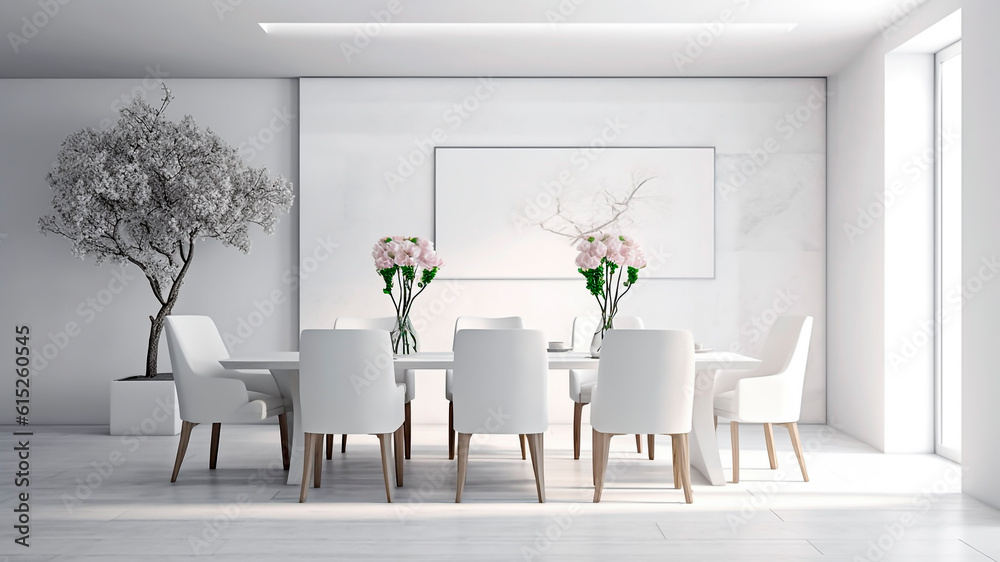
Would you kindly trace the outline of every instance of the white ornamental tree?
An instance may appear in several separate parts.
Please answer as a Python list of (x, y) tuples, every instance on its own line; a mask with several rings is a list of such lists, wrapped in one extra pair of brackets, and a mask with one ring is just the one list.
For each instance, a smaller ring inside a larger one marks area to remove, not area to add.
[(246, 253), (252, 246), (248, 228), (253, 223), (272, 234), (278, 215), (289, 211), (293, 201), (292, 184), (281, 176), (271, 181), (266, 168), (251, 168), (239, 156), (237, 150), (211, 130), (198, 127), (190, 114), (177, 123), (164, 118), (164, 112), (173, 97), (164, 85), (164, 95), (159, 109), (138, 98), (122, 110), (116, 125), (105, 131), (88, 128), (75, 132), (64, 140), (55, 167), (46, 178), (53, 192), (53, 214), (40, 218), (40, 231), (64, 236), (71, 241), (73, 254), (82, 259), (94, 255), (97, 265), (106, 261), (135, 264), (145, 276), (160, 308), (155, 316), (151, 316), (145, 371), (146, 377), (156, 376), (158, 345), (165, 317), (171, 313), (200, 241), (211, 238)]

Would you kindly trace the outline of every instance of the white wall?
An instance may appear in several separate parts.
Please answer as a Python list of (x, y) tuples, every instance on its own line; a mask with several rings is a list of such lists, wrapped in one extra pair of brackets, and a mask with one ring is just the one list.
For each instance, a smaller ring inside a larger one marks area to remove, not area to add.
[[(923, 345), (896, 370), (890, 362), (890, 354), (902, 354), (907, 340), (919, 334), (920, 322), (933, 319), (933, 296), (926, 259), (933, 255), (927, 214), (934, 197), (927, 174), (908, 182), (891, 203), (886, 203), (888, 185), (902, 173), (903, 163), (928, 147), (927, 127), (932, 124), (932, 113), (921, 123), (907, 122), (901, 102), (913, 108), (913, 100), (906, 100), (906, 90), (922, 84), (931, 89), (924, 60), (888, 53), (961, 7), (959, 0), (937, 0), (901, 14), (849, 64), (829, 78), (829, 185), (827, 201), (829, 268), (829, 423), (881, 450), (892, 452), (932, 452), (934, 443), (928, 439), (934, 414), (929, 399), (933, 391), (931, 343)], [(927, 92), (910, 94), (924, 101), (916, 105), (926, 106)]]
[[(997, 218), (1000, 207), (1000, 191), (997, 187), (997, 132), (1000, 128), (1000, 108), (997, 103), (997, 70), (1000, 66), (1000, 38), (995, 31), (1000, 18), (1000, 4), (994, 0), (965, 0), (963, 11), (963, 278), (970, 280), (982, 275), (983, 259), (992, 260), (1000, 253), (1000, 223)], [(963, 445), (963, 491), (1000, 508), (1000, 446), (1000, 409), (996, 406), (1000, 395), (1000, 379), (996, 362), (996, 354), (1000, 313), (1000, 283), (995, 280), (983, 282), (983, 288), (963, 310)]]
[[(149, 314), (154, 314), (158, 307), (143, 276), (134, 267), (121, 270), (112, 264), (99, 267), (74, 259), (67, 240), (38, 234), (37, 220), (50, 211), (51, 193), (45, 180), (64, 138), (76, 130), (118, 117), (114, 108), (141, 94), (159, 100), (159, 85), (152, 79), (143, 80), (0, 80), (0, 235), (0, 317), (11, 340), (15, 324), (28, 323), (33, 331), (32, 344), (37, 368), (31, 382), (31, 424), (108, 424), (109, 381), (143, 373)], [(296, 272), (298, 231), (297, 206), (277, 224), (275, 235), (253, 234), (253, 248), (248, 256), (211, 241), (201, 244), (174, 312), (212, 315), (223, 331), (246, 336), (242, 344), (231, 338), (231, 349), (246, 352), (256, 349), (291, 349), (297, 344), (297, 289), (283, 278)], [(167, 115), (175, 120), (189, 113), (241, 149), (244, 157), (290, 179), (297, 186), (298, 82), (291, 80), (166, 80), (175, 96)], [(13, 344), (0, 346), (0, 364), (13, 368)], [(0, 401), (0, 419), (14, 420), (13, 400)], [(166, 345), (160, 345), (160, 371), (170, 370)], [(121, 276), (128, 280), (123, 291), (115, 294), (120, 285), (112, 281)], [(243, 320), (260, 325), (238, 330)], [(66, 336), (67, 323), (74, 323), (78, 328)], [(264, 302), (279, 295), (280, 304)], [(255, 313), (257, 304), (270, 315)]]
[(1000, 301), (1000, 287), (985, 264), (998, 255), (1000, 194), (996, 187), (996, 131), (1000, 129), (1000, 107), (996, 106), (997, 70), (1000, 66), (1000, 40), (994, 30), (1000, 18), (1000, 4), (992, 0), (932, 0), (903, 18), (829, 81), (831, 94), (828, 208), (830, 275), (828, 296), (831, 303), (853, 303), (831, 307), (829, 327), (829, 423), (884, 450), (896, 450), (884, 440), (892, 422), (886, 420), (884, 355), (887, 333), (882, 315), (886, 308), (886, 294), (895, 288), (882, 283), (888, 260), (883, 258), (885, 222), (879, 221), (852, 245), (843, 232), (843, 224), (856, 221), (858, 207), (871, 203), (873, 191), (885, 190), (886, 164), (881, 150), (885, 145), (881, 123), (885, 122), (885, 54), (961, 7), (962, 11), (963, 78), (963, 279), (983, 279), (982, 288), (964, 303), (962, 324), (963, 340), (963, 491), (1000, 508), (1000, 482), (995, 478), (1000, 469), (1000, 410), (996, 405), (1000, 387), (995, 358)]
[[(824, 79), (488, 79), (466, 78), (418, 79), (316, 79), (300, 80), (301, 134), (301, 251), (304, 276), (301, 292), (301, 328), (330, 327), (337, 316), (384, 316), (393, 312), (371, 260), (370, 249), (377, 237), (397, 234), (431, 236), (433, 232), (433, 167), (431, 152), (434, 146), (589, 146), (603, 135), (614, 146), (716, 146), (716, 278), (705, 280), (643, 280), (623, 302), (622, 313), (643, 315), (649, 328), (691, 328), (697, 340), (713, 348), (739, 348), (752, 355), (758, 352), (775, 313), (808, 314), (817, 317), (803, 406), (803, 422), (825, 421), (825, 188), (826, 136)], [(454, 320), (458, 315), (524, 316), (527, 326), (544, 330), (550, 340), (568, 340), (574, 315), (592, 313), (595, 306), (580, 281), (435, 281), (417, 303), (417, 328), (426, 349), (450, 349)], [(445, 423), (447, 409), (439, 373), (418, 374), (414, 421)], [(570, 422), (572, 412), (564, 375), (552, 375), (550, 387), (550, 421)], [(330, 259), (314, 256), (315, 240), (331, 237), (340, 245)], [(749, 176), (743, 185), (732, 178), (742, 166)], [(661, 249), (646, 247), (647, 256)]]
[(885, 452), (930, 452), (934, 450), (934, 260), (934, 129), (934, 57), (930, 54), (890, 54), (885, 59), (885, 100), (884, 197), (885, 315)]

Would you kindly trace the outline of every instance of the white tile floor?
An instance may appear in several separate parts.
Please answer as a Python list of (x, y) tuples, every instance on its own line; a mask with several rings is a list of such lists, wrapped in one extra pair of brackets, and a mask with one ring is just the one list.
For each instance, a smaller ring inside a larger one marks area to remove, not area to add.
[[(612, 444), (614, 480), (607, 485), (601, 504), (593, 505), (588, 427), (581, 460), (572, 460), (570, 427), (553, 425), (545, 437), (547, 504), (536, 504), (530, 463), (520, 460), (516, 436), (492, 436), (473, 447), (463, 504), (454, 504), (454, 463), (447, 461), (444, 426), (415, 426), (412, 460), (406, 462), (406, 487), (394, 489), (396, 504), (385, 504), (375, 437), (351, 436), (347, 453), (324, 462), (323, 488), (310, 490), (307, 504), (298, 504), (298, 488), (283, 485), (276, 426), (223, 426), (218, 470), (208, 471), (209, 427), (197, 427), (177, 483), (168, 483), (178, 437), (150, 437), (141, 443), (108, 436), (106, 427), (37, 427), (31, 441), (31, 548), (14, 545), (13, 428), (0, 428), (1, 528), (5, 528), (0, 560), (191, 560), (198, 556), (237, 561), (296, 559), (573, 560), (922, 561), (1000, 561), (1000, 513), (960, 493), (960, 467), (933, 455), (885, 456), (825, 426), (801, 426), (812, 482), (802, 482), (786, 433), (778, 432), (779, 471), (768, 470), (761, 428), (747, 425), (742, 429), (741, 484), (714, 488), (693, 473), (695, 503), (687, 506), (671, 481), (669, 438), (658, 439), (655, 462), (635, 453), (633, 437), (617, 437)], [(728, 426), (720, 427), (724, 468), (729, 476)]]

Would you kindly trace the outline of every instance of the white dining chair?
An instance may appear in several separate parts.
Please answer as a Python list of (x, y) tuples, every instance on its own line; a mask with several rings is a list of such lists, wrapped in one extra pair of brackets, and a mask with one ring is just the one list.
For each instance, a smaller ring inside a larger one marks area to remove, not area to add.
[(718, 380), (714, 404), (716, 426), (719, 418), (730, 419), (733, 463), (733, 482), (739, 482), (739, 423), (763, 423), (770, 468), (777, 469), (777, 458), (774, 447), (773, 424), (786, 425), (804, 481), (809, 481), (797, 425), (800, 416), (804, 381), (814, 318), (806, 316), (784, 316), (777, 319), (771, 329), (765, 342), (760, 365), (753, 371), (741, 374), (727, 373)]
[(602, 345), (597, 384), (591, 392), (591, 424), (593, 428), (595, 503), (600, 501), (606, 478), (611, 436), (621, 434), (670, 435), (672, 439), (674, 488), (683, 486), (685, 501), (692, 504), (693, 494), (691, 489), (688, 435), (692, 427), (695, 371), (694, 345), (693, 336), (687, 331), (649, 330), (627, 330), (615, 329), (606, 333)]
[[(411, 458), (411, 435), (412, 431), (411, 410), (411, 402), (415, 396), (415, 370), (407, 369), (400, 372), (395, 373), (395, 379), (397, 383), (404, 384), (406, 389), (404, 413), (404, 454), (406, 460)], [(373, 329), (391, 331), (395, 328), (396, 318), (391, 316), (374, 318), (339, 317), (335, 320), (334, 329)], [(334, 436), (331, 434), (326, 436), (326, 456), (328, 460), (332, 458), (333, 440)], [(342, 435), (341, 444), (341, 453), (346, 452), (347, 435)]]
[(548, 425), (547, 399), (548, 369), (545, 334), (537, 330), (513, 329), (494, 330), (486, 329), (463, 329), (456, 332), (453, 384), (454, 426), (458, 434), (458, 467), (456, 502), (461, 502), (466, 479), (471, 438), (475, 434), (510, 434), (527, 435), (539, 503), (545, 502), (543, 435)]
[[(463, 316), (456, 319), (455, 330), (455, 338), (460, 330), (497, 329), (523, 329), (523, 321), (521, 317), (483, 317)], [(445, 394), (449, 404), (449, 459), (453, 461), (455, 453), (455, 439), (456, 435), (454, 423), (454, 409), (452, 397), (453, 393), (452, 387), (453, 383), (453, 370), (446, 370), (445, 383)], [(522, 460), (526, 460), (526, 440), (524, 435), (519, 436)], [(453, 338), (453, 350), (455, 340)]]
[(224, 369), (218, 361), (229, 358), (229, 354), (214, 322), (208, 316), (172, 315), (165, 318), (165, 331), (177, 394), (182, 426), (171, 481), (175, 482), (185, 455), (193, 428), (202, 423), (212, 423), (209, 469), (216, 469), (222, 423), (249, 423), (263, 420), (273, 416), (278, 417), (283, 466), (287, 471), (290, 463), (286, 411), (284, 401), (271, 374), (252, 371), (233, 371)]
[[(583, 407), (591, 402), (591, 391), (597, 383), (598, 371), (591, 369), (570, 369), (569, 374), (569, 394), (574, 403), (573, 437), (574, 441), (574, 460), (580, 459)], [(595, 330), (599, 327), (590, 316), (579, 316), (574, 319), (571, 338), (571, 345), (574, 350), (588, 350)], [(614, 329), (644, 329), (642, 318), (636, 316), (616, 316), (614, 320)], [(654, 435), (649, 435), (649, 459), (654, 460)], [(641, 435), (636, 434), (636, 448), (638, 453), (642, 453), (642, 442)]]
[(305, 453), (299, 502), (305, 502), (311, 475), (314, 487), (320, 488), (322, 468), (321, 458), (323, 436), (329, 434), (376, 434), (379, 440), (383, 475), (387, 502), (392, 501), (387, 450), (390, 438), (394, 443), (394, 462), (397, 488), (403, 485), (403, 434), (405, 387), (395, 381), (392, 350), (389, 333), (383, 330), (336, 329), (332, 330), (304, 330), (301, 335), (299, 376), (300, 408), (299, 416), (305, 436)]

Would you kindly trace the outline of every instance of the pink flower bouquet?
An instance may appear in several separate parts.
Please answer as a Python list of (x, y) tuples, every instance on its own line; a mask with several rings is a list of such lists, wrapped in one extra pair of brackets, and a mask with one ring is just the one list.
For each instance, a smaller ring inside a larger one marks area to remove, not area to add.
[[(396, 328), (392, 333), (393, 352), (404, 354), (417, 351), (417, 342), (409, 317), (413, 301), (433, 280), (444, 261), (436, 254), (432, 241), (416, 237), (407, 238), (397, 236), (379, 239), (373, 248), (372, 254), (377, 272), (385, 282), (383, 293), (389, 295), (396, 309)], [(393, 288), (398, 288), (398, 298)]]
[(637, 280), (639, 269), (646, 267), (646, 261), (640, 246), (630, 237), (618, 234), (597, 233), (580, 240), (577, 246), (578, 254), (576, 260), (579, 272), (586, 278), (588, 290), (597, 300), (601, 310), (601, 334), (612, 327), (614, 317), (618, 310), (618, 303)]

